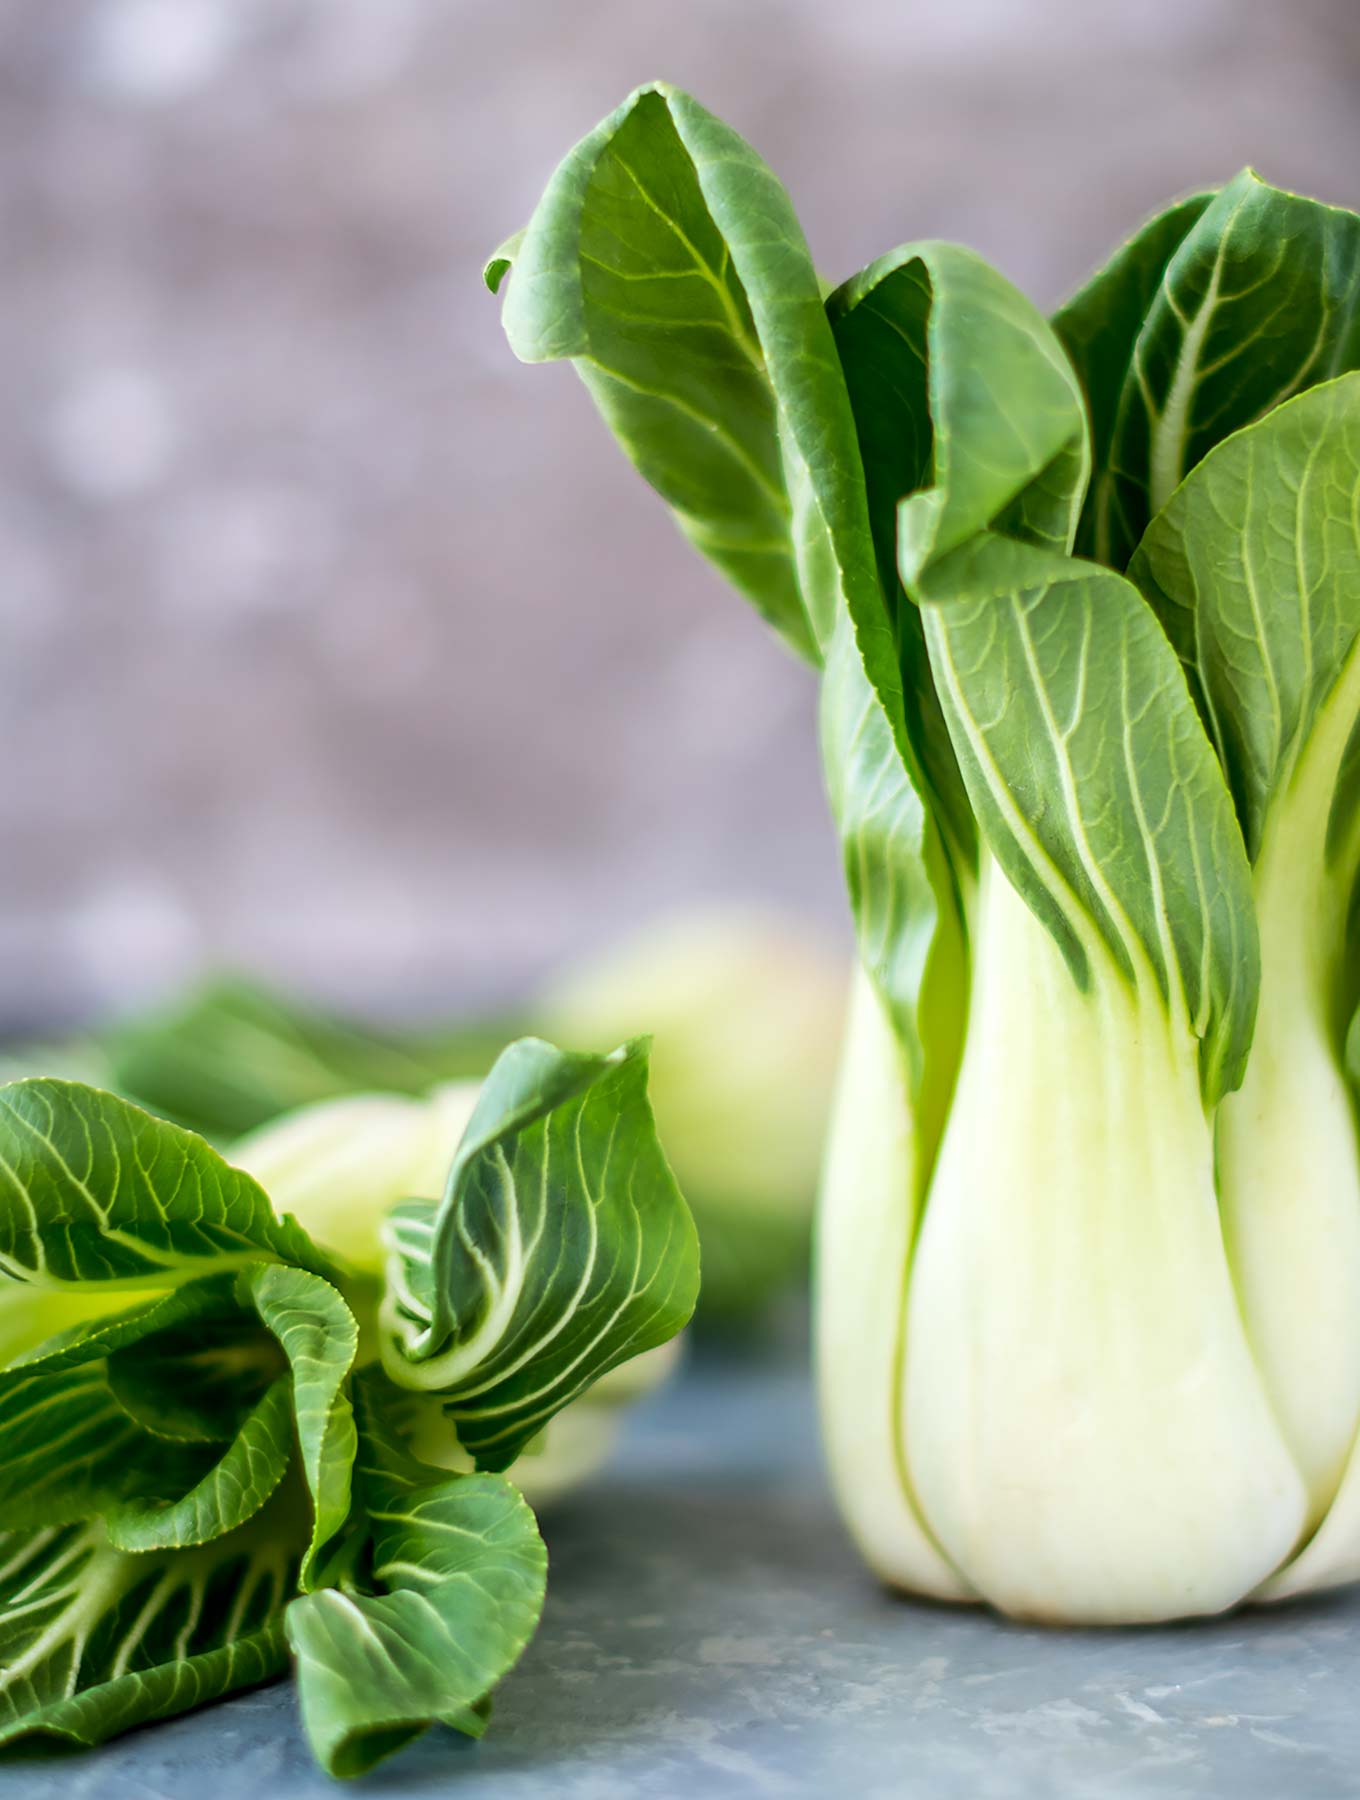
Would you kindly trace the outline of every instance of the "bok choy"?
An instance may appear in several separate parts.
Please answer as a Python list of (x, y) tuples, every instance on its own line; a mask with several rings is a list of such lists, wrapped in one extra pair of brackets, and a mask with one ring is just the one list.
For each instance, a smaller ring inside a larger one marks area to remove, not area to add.
[[(694, 1229), (656, 1138), (646, 1094), (646, 1045), (637, 1041), (607, 1055), (566, 1054), (529, 1038), (506, 1049), (480, 1089), (432, 1198), (400, 1205), (387, 1284), (277, 1210), (262, 1185), (195, 1135), (96, 1088), (42, 1077), (0, 1087), (0, 1744), (40, 1738), (84, 1746), (295, 1669), (303, 1721), (318, 1759), (333, 1775), (357, 1774), (437, 1721), (480, 1736), (494, 1688), (527, 1646), (543, 1603), (547, 1557), (531, 1511), (507, 1472), (565, 1409), (630, 1359), (666, 1344), (690, 1317), (699, 1278)], [(423, 1453), (432, 1423), (463, 1452), (455, 1469)]]
[(889, 251), (825, 299), (787, 196), (747, 144), (682, 92), (641, 88), (564, 160), (530, 222), (488, 265), (512, 349), (523, 361), (572, 360), (610, 428), (687, 536), (820, 674), (823, 761), (857, 936), (859, 968), (824, 1179), (815, 1283), (822, 1420), (840, 1505), (871, 1566), (902, 1588), (1040, 1619), (1130, 1623), (1212, 1611), (1360, 1577), (1360, 1184), (1353, 1089), (1360, 969), (1352, 926), (1360, 837), (1360, 218), (1240, 176), (1153, 219), (1051, 322), (973, 252), (934, 241)]
[[(445, 1084), (423, 1097), (361, 1093), (300, 1108), (232, 1145), (231, 1160), (255, 1178), (277, 1206), (343, 1256), (349, 1269), (378, 1285), (387, 1271), (392, 1277), (391, 1304), (403, 1278), (404, 1214), (397, 1210), (414, 1201), (430, 1206), (442, 1194), (453, 1157), (478, 1105), (480, 1083), (465, 1081)], [(546, 1422), (514, 1466), (516, 1485), (532, 1506), (539, 1509), (593, 1474), (610, 1455), (628, 1405), (666, 1378), (681, 1346), (674, 1338), (614, 1368)], [(475, 1463), (461, 1443), (440, 1394), (412, 1390), (400, 1400), (401, 1427), (423, 1460), (438, 1467), (470, 1470)]]
[[(697, 1323), (729, 1331), (761, 1324), (775, 1298), (795, 1287), (805, 1274), (820, 1154), (830, 1107), (846, 984), (842, 959), (816, 933), (768, 908), (726, 906), (688, 909), (621, 935), (596, 954), (564, 966), (508, 1013), (474, 1017), (433, 1030), (392, 1030), (342, 1019), (239, 977), (214, 979), (147, 1013), (118, 1022), (87, 1043), (16, 1054), (14, 1073), (78, 1074), (196, 1131), (231, 1153), (243, 1134), (343, 1096), (394, 1094), (424, 1096), (451, 1083), (480, 1081), (507, 1040), (526, 1033), (601, 1051), (644, 1031), (653, 1038), (648, 1091), (667, 1153), (699, 1229), (706, 1270)], [(365, 1105), (343, 1112), (316, 1111), (296, 1129), (315, 1177), (342, 1154), (341, 1139), (364, 1141), (340, 1186), (367, 1231), (368, 1197), (359, 1192), (363, 1160), (379, 1159), (379, 1187), (399, 1179), (399, 1165), (382, 1161), (382, 1123), (418, 1134), (411, 1109)], [(441, 1183), (454, 1145), (440, 1140), (435, 1178)], [(324, 1236), (337, 1249), (336, 1222), (329, 1216)], [(336, 1137), (325, 1150), (319, 1140), (333, 1128)], [(280, 1205), (294, 1203), (265, 1183)]]

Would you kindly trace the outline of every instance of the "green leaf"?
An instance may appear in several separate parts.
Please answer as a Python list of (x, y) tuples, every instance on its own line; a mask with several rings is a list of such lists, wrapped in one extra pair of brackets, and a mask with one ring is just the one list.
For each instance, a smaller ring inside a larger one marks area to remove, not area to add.
[(226, 1535), (257, 1514), (285, 1477), (292, 1452), (291, 1382), (281, 1376), (249, 1413), (219, 1459), (188, 1490), (173, 1498), (131, 1498), (103, 1509), (110, 1544), (117, 1549), (140, 1552), (197, 1546)]
[[(939, 1062), (947, 1086), (954, 1050), (934, 1044), (932, 985), (950, 987), (961, 958), (961, 879), (940, 839), (926, 772), (945, 795), (959, 787), (931, 697), (915, 689), (908, 709), (890, 609), (884, 598), (853, 416), (814, 268), (788, 197), (750, 147), (685, 94), (662, 84), (638, 90), (563, 161), (518, 244), (498, 251), (487, 271), (495, 288), (514, 264), (503, 315), (511, 347), (527, 362), (571, 358), (631, 461), (671, 507), (681, 528), (798, 651), (826, 665), (822, 719), (831, 790), (862, 960), (890, 1010), (918, 1096)], [(953, 822), (966, 850), (970, 824), (957, 807)]]
[(1205, 1092), (1214, 1097), (1239, 1080), (1254, 1017), (1258, 970), (1249, 874), (1226, 789), (1174, 653), (1135, 589), (1120, 577), (1069, 556), (1089, 469), (1084, 400), (1059, 343), (1031, 305), (977, 257), (948, 246), (923, 244), (880, 259), (833, 299), (832, 312), (850, 313), (869, 300), (915, 342), (919, 381), (899, 392), (918, 441), (929, 423), (931, 484), (900, 505), (898, 554), (905, 589), (920, 606), (931, 666), (973, 810), (1005, 873), (1057, 942), (1080, 989), (1090, 986), (1092, 956), (1107, 956), (1125, 979), (1148, 988), (1201, 1040)]
[[(931, 301), (930, 284), (921, 261), (908, 251), (892, 253), (830, 296), (827, 308), (851, 403), (862, 457), (868, 505), (882, 589), (894, 627), (913, 739), (930, 789), (932, 806), (966, 866), (976, 857), (976, 829), (932, 679), (919, 612), (905, 600), (897, 569), (897, 508), (901, 498), (927, 485), (932, 475), (933, 437), (925, 390), (924, 343)], [(844, 734), (827, 734), (829, 748), (836, 748)]]
[(230, 1167), (201, 1139), (109, 1094), (74, 1083), (41, 1078), (0, 1087), (0, 1272), (22, 1281), (172, 1285), (198, 1274), (265, 1259), (289, 1262), (325, 1275), (333, 1272), (328, 1261), (291, 1219), (276, 1219), (266, 1195), (250, 1177)]
[(958, 1062), (963, 1030), (967, 963), (966, 890), (973, 885), (973, 871), (954, 862), (924, 792), (924, 781), (909, 768), (878, 689), (866, 678), (860, 641), (847, 614), (829, 647), (821, 695), (820, 722), (825, 782), (831, 809), (839, 827), (842, 868), (855, 925), (857, 953), (893, 1024), (921, 1149), (917, 1175), (925, 1182)]
[(437, 1209), (402, 1208), (383, 1313), (385, 1367), (397, 1383), (442, 1393), (461, 1442), (483, 1468), (505, 1468), (552, 1415), (613, 1366), (672, 1337), (690, 1318), (698, 1288), (698, 1250), (693, 1224), (660, 1149), (646, 1097), (646, 1045), (638, 1041), (606, 1056), (574, 1055), (529, 1038), (509, 1047), (488, 1076), (454, 1161), (444, 1199)]
[(18, 1371), (0, 1375), (0, 1528), (64, 1524), (89, 1517), (137, 1495), (157, 1496), (196, 1481), (206, 1464), (202, 1448), (169, 1444), (145, 1431), (122, 1409), (110, 1389), (102, 1364), (96, 1362), (50, 1371)]
[(313, 1504), (314, 1528), (299, 1578), (304, 1588), (311, 1584), (318, 1555), (344, 1525), (350, 1509), (351, 1472), (357, 1447), (352, 1409), (345, 1386), (358, 1348), (358, 1326), (340, 1294), (326, 1282), (307, 1271), (274, 1265), (252, 1269), (244, 1279), (257, 1313), (282, 1346), (291, 1368), (294, 1423), (304, 1474)]
[(191, 1281), (178, 1288), (67, 1329), (25, 1351), (11, 1361), (8, 1368), (31, 1371), (75, 1368), (93, 1361), (101, 1361), (138, 1344), (156, 1334), (179, 1329), (207, 1331), (210, 1321), (236, 1318), (240, 1312), (233, 1295), (234, 1277), (229, 1275)]
[[(237, 1400), (227, 1447), (186, 1493), (155, 1489), (158, 1499), (113, 1508), (107, 1516), (111, 1542), (125, 1551), (201, 1543), (235, 1529), (262, 1506), (285, 1475), (296, 1439), (313, 1508), (313, 1530), (301, 1573), (307, 1583), (317, 1556), (349, 1515), (349, 1472), (354, 1459), (354, 1427), (345, 1386), (358, 1344), (358, 1326), (338, 1292), (315, 1273), (268, 1263), (245, 1272), (239, 1283), (239, 1297), (253, 1308), (249, 1313), (238, 1303), (228, 1331), (202, 1345), (200, 1359), (208, 1386), (218, 1393), (218, 1417), (231, 1417), (228, 1407)], [(184, 1343), (179, 1331), (140, 1342), (133, 1389), (144, 1402), (150, 1429), (164, 1429), (166, 1358)], [(256, 1385), (284, 1359), (288, 1368), (258, 1394)], [(192, 1367), (192, 1354), (184, 1354), (181, 1375)], [(112, 1368), (131, 1352), (125, 1348), (112, 1358)], [(275, 1341), (282, 1349), (272, 1355), (260, 1354)], [(251, 1325), (255, 1315), (272, 1336)]]
[(958, 596), (926, 614), (933, 660), (979, 820), (1008, 877), (1055, 939), (1080, 989), (1087, 990), (1102, 948), (1132, 986), (1156, 995), (1175, 1021), (1201, 1041), (1201, 1085), (1210, 1104), (1239, 1083), (1250, 1044), (1259, 982), (1259, 954), (1246, 859), (1227, 790), (1174, 655), (1149, 613), (1126, 581), (1093, 565), (1067, 564), (1041, 554), (1011, 562), (1009, 592), (992, 590), (999, 556), (940, 573)]
[(473, 1024), (433, 1033), (395, 1035), (338, 1018), (241, 979), (219, 979), (203, 986), (169, 1008), (121, 1024), (104, 1036), (114, 1087), (152, 1111), (224, 1143), (296, 1108), (349, 1093), (374, 1091), (422, 1094), (441, 1081), (483, 1074), (509, 1034), (502, 1024)]
[(113, 1546), (138, 1551), (200, 1543), (234, 1529), (262, 1506), (284, 1475), (296, 1435), (314, 1505), (313, 1541), (305, 1565), (346, 1520), (354, 1439), (345, 1382), (357, 1348), (357, 1325), (339, 1294), (318, 1276), (278, 1264), (246, 1270), (239, 1298), (234, 1277), (203, 1280), (58, 1337), (0, 1377), (0, 1517), (9, 1525), (105, 1514)]
[[(1259, 856), (1273, 807), (1295, 780), (1313, 735), (1324, 726), (1336, 737), (1331, 765), (1334, 782), (1355, 724), (1355, 698), (1341, 679), (1360, 639), (1360, 517), (1360, 375), (1348, 375), (1312, 388), (1214, 449), (1191, 473), (1150, 526), (1130, 566), (1130, 576), (1143, 590), (1196, 683), (1204, 714), (1238, 807), (1251, 860)], [(1355, 789), (1350, 784), (1335, 811), (1330, 788), (1319, 818), (1319, 857), (1326, 832), (1333, 851), (1355, 834)]]
[(241, 1530), (196, 1550), (131, 1556), (110, 1548), (96, 1523), (0, 1535), (0, 1746), (38, 1737), (89, 1747), (151, 1719), (169, 1717), (239, 1689), (273, 1679), (287, 1667), (282, 1611), (296, 1584), (297, 1555), (286, 1495)]
[[(242, 1312), (234, 1291), (234, 1275), (199, 1279), (129, 1308), (88, 1320), (30, 1348), (11, 1362), (10, 1369), (32, 1374), (73, 1369), (92, 1362), (105, 1363), (104, 1376), (114, 1401), (145, 1431), (179, 1442), (215, 1443), (231, 1439), (242, 1415), (262, 1394), (282, 1365), (276, 1352), (270, 1356), (268, 1339), (249, 1347), (242, 1342)], [(14, 1291), (23, 1295), (33, 1290), (14, 1283)]]
[(154, 1331), (137, 1343), (115, 1351), (108, 1360), (108, 1382), (121, 1407), (148, 1430), (160, 1436), (185, 1442), (224, 1443), (234, 1437), (244, 1418), (285, 1368), (278, 1344), (257, 1326), (230, 1290), (230, 1302), (219, 1314)]
[(1090, 418), (1093, 471), (1074, 545), (1077, 554), (1102, 563), (1110, 563), (1115, 484), (1111, 456), (1120, 402), (1140, 331), (1174, 253), (1214, 198), (1211, 192), (1184, 198), (1146, 223), (1099, 272), (1053, 315), (1052, 325), (1083, 386)]
[(1304, 389), (1356, 367), (1360, 360), (1360, 216), (1273, 188), (1247, 170), (1216, 194), (1170, 257), (1124, 369), (1109, 458), (1109, 491), (1098, 498), (1106, 528), (1094, 545), (1102, 560), (1123, 568), (1152, 516), (1163, 507), (1183, 478), (1217, 443)]
[(129, 1411), (110, 1376), (110, 1363), (145, 1339), (180, 1328), (203, 1334), (225, 1316), (240, 1318), (227, 1278), (189, 1283), (174, 1292), (67, 1331), (32, 1350), (0, 1375), (0, 1521), (6, 1527), (61, 1523), (86, 1518), (132, 1496), (166, 1497), (195, 1483), (214, 1460), (214, 1453), (163, 1440), (167, 1435)]
[[(783, 362), (825, 338), (815, 273), (787, 198), (750, 149), (687, 96), (664, 86), (638, 90), (564, 159), (512, 256), (505, 247), (490, 264), (499, 282), (512, 259), (514, 272), (503, 314), (514, 353), (529, 363), (571, 357), (633, 464), (670, 505), (682, 531), (804, 656), (817, 658), (816, 601), (801, 588), (794, 499), (781, 454), (779, 390)], [(781, 309), (771, 341), (765, 342), (753, 309), (778, 282)], [(835, 380), (823, 354), (823, 368), (808, 371), (812, 383)]]
[(287, 1608), (287, 1632), (294, 1652), (304, 1725), (318, 1761), (334, 1776), (358, 1775), (436, 1721), (477, 1736), (484, 1727), (489, 1692), (521, 1656), (536, 1627), (545, 1593), (547, 1556), (531, 1512), (509, 1481), (497, 1475), (446, 1475), (414, 1461), (383, 1429), (376, 1408), (362, 1401), (357, 1486), (371, 1533), (371, 1592), (334, 1588), (303, 1595)]

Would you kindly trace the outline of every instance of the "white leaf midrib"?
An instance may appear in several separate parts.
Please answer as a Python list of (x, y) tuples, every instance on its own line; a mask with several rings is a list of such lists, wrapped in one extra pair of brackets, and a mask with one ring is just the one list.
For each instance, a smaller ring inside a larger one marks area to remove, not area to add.
[[(1155, 408), (1145, 388), (1145, 399), (1152, 421), (1149, 437), (1149, 507), (1153, 516), (1160, 511), (1182, 480), (1191, 406), (1199, 379), (1199, 361), (1219, 296), (1224, 256), (1232, 221), (1220, 237), (1209, 282), (1198, 310), (1184, 326), (1174, 371), (1161, 409)], [(1180, 318), (1168, 287), (1167, 300), (1174, 317)], [(1139, 370), (1140, 385), (1146, 379)]]

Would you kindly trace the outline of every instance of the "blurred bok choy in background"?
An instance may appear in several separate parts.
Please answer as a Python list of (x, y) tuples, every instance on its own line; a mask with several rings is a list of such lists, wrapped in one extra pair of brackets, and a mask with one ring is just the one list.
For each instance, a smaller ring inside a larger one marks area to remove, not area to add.
[[(776, 1296), (796, 1286), (807, 1267), (811, 1213), (841, 1036), (848, 980), (845, 962), (818, 932), (761, 908), (698, 909), (665, 918), (560, 973), (508, 1014), (407, 1031), (344, 1020), (251, 981), (221, 978), (72, 1045), (10, 1054), (10, 1073), (64, 1073), (97, 1081), (224, 1147), (252, 1134), (237, 1156), (248, 1168), (263, 1154), (272, 1176), (286, 1160), (286, 1205), (346, 1254), (372, 1237), (372, 1205), (438, 1193), (476, 1086), (508, 1039), (530, 1031), (575, 1048), (603, 1051), (635, 1034), (652, 1036), (650, 1094), (663, 1144), (698, 1225), (705, 1262), (699, 1321), (731, 1330), (757, 1325)], [(275, 1135), (259, 1129), (294, 1113)], [(390, 1097), (430, 1098), (418, 1108)]]

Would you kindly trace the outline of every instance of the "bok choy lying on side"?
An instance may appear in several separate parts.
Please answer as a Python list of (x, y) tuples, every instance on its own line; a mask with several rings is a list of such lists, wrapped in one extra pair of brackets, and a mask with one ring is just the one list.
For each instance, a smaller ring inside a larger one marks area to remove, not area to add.
[(1240, 177), (1155, 219), (1050, 323), (977, 255), (934, 241), (891, 251), (826, 301), (788, 198), (748, 146), (682, 92), (642, 88), (565, 159), (528, 226), (488, 266), (512, 348), (525, 361), (571, 358), (622, 446), (682, 528), (821, 676), (823, 758), (858, 938), (860, 966), (824, 1183), (816, 1278), (824, 1430), (843, 1511), (872, 1566), (901, 1587), (1039, 1618), (1120, 1623), (1200, 1613), (1360, 1576), (1360, 1172), (1345, 1047), (1360, 991), (1352, 912), (1360, 845), (1360, 218)]
[[(691, 1315), (699, 1277), (694, 1229), (656, 1139), (646, 1095), (646, 1046), (637, 1042), (609, 1055), (569, 1055), (527, 1038), (502, 1054), (470, 1109), (439, 1199), (402, 1205), (390, 1288), (320, 1245), (249, 1176), (192, 1134), (95, 1088), (42, 1078), (0, 1087), (0, 1332), (0, 1745), (40, 1737), (87, 1745), (296, 1668), (303, 1719), (318, 1760), (334, 1775), (361, 1772), (436, 1721), (479, 1736), (493, 1689), (528, 1644), (543, 1602), (547, 1558), (531, 1512), (506, 1472), (557, 1416), (628, 1359), (667, 1343)], [(438, 1442), (461, 1444), (464, 1466), (455, 1472), (423, 1456), (412, 1408), (439, 1422)]]

